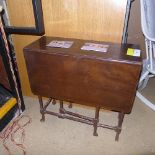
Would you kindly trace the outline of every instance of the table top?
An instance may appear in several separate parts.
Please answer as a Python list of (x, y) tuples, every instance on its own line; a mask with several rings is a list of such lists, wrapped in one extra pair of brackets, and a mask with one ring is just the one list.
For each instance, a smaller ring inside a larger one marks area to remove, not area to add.
[[(24, 48), (24, 51), (28, 51), (30, 50), (36, 52), (40, 52), (48, 54), (54, 54), (61, 55), (78, 57), (93, 58), (106, 61), (116, 61), (124, 63), (138, 64), (141, 65), (142, 59), (142, 53), (140, 57), (131, 56), (127, 55), (127, 50), (128, 48), (139, 49), (139, 47), (138, 45), (126, 44), (122, 44), (106, 42), (97, 41), (87, 40), (75, 39), (69, 38), (51, 37), (43, 36), (38, 40), (30, 44)], [(109, 45), (108, 50), (107, 52), (99, 52), (93, 51), (81, 50), (81, 47), (86, 43), (91, 43), (104, 44)], [(54, 40), (63, 41), (73, 41), (73, 45), (69, 48), (63, 48), (48, 47), (47, 44)]]
[[(135, 96), (141, 70), (142, 58), (140, 57), (127, 56), (127, 48), (133, 48), (137, 49), (137, 46), (128, 44), (124, 45), (112, 43), (99, 42), (87, 40), (72, 39), (53, 37), (45, 37), (45, 36), (29, 45), (24, 48), (24, 54), (26, 62), (30, 83), (31, 89), (34, 94), (46, 97), (51, 97), (56, 99), (61, 100), (77, 103), (84, 105), (93, 106), (99, 106), (106, 109), (126, 113), (130, 113), (132, 108)], [(81, 47), (87, 42), (91, 43), (104, 44), (109, 45), (108, 51), (106, 53), (93, 51), (89, 51), (81, 50)], [(49, 44), (52, 40), (65, 41), (74, 41), (73, 45), (69, 48), (52, 48), (45, 45)]]

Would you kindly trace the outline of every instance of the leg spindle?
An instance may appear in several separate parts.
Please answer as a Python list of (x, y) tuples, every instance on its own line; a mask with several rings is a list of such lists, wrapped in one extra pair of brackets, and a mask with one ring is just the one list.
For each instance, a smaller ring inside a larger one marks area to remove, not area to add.
[(98, 107), (96, 107), (95, 116), (94, 123), (93, 127), (94, 125), (94, 133), (93, 134), (94, 136), (98, 136), (97, 131), (97, 127), (99, 120), (99, 112), (100, 108)]

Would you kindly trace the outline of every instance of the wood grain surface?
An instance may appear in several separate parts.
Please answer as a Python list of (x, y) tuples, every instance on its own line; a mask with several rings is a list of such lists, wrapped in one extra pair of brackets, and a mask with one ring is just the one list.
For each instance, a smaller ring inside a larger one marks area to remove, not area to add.
[[(141, 57), (135, 57), (126, 55), (128, 48), (136, 48), (132, 45), (111, 44), (107, 43), (109, 47), (107, 52), (99, 52), (83, 50), (79, 49), (88, 41), (73, 39), (74, 43), (69, 49), (47, 47), (46, 45), (53, 40), (61, 40), (61, 38), (49, 37), (42, 37), (42, 38), (30, 45), (24, 48), (24, 52), (31, 88), (32, 92), (36, 95), (46, 97), (50, 97), (56, 99), (73, 103), (79, 103), (79, 104), (97, 107), (101, 107), (110, 110), (126, 113), (130, 113), (132, 108), (135, 96), (140, 74), (141, 68)], [(63, 38), (67, 41), (69, 39)], [(102, 42), (97, 42), (100, 43), (106, 43)]]

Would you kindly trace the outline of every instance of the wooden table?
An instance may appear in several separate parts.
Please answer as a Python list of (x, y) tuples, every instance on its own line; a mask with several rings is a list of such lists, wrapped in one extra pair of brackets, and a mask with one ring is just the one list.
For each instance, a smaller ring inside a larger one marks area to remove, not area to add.
[[(85, 42), (98, 43), (103, 43), (103, 42), (88, 41), (84, 40), (62, 38), (52, 37), (47, 37), (45, 36), (29, 45), (24, 48), (24, 54), (26, 62), (27, 68), (31, 89), (34, 94), (39, 96), (40, 108), (42, 116), (42, 121), (46, 120), (45, 119), (45, 114), (51, 114), (57, 116), (61, 118), (65, 118), (89, 124), (94, 126), (94, 135), (97, 135), (97, 127), (100, 127), (112, 129), (116, 131), (116, 140), (118, 140), (119, 135), (121, 131), (122, 121), (123, 123), (124, 114), (129, 114), (132, 109), (141, 70), (142, 62), (141, 57), (135, 57), (126, 55), (128, 48), (137, 48), (137, 46), (131, 45), (125, 45), (110, 43), (104, 43), (109, 45), (108, 51), (105, 53), (102, 52), (88, 51), (81, 50), (81, 48)], [(88, 117), (65, 110), (63, 106), (63, 101), (67, 101), (71, 103), (77, 103), (82, 105), (91, 106), (96, 108), (95, 118)], [(111, 126), (99, 123), (99, 111), (101, 108), (108, 109), (106, 110), (114, 111), (119, 113), (119, 117), (118, 126)], [(53, 40), (69, 40), (74, 41), (73, 45), (69, 49), (61, 48), (53, 48), (45, 46)], [(51, 111), (45, 110), (52, 100), (54, 103), (56, 99), (60, 101), (60, 113), (56, 113)], [(44, 105), (41, 97), (49, 97), (49, 101)]]

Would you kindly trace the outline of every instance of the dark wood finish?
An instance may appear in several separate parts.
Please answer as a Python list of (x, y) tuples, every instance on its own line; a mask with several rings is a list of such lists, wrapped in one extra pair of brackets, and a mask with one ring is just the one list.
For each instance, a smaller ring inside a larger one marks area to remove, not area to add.
[[(42, 120), (44, 120), (44, 113), (49, 113), (43, 108), (41, 96), (49, 97), (60, 100), (60, 114), (50, 113), (51, 114), (62, 117), (64, 110), (63, 105), (63, 101), (67, 101), (73, 103), (78, 103), (84, 105), (96, 107), (96, 111), (95, 118), (92, 123), (86, 123), (94, 125), (94, 135), (97, 135), (97, 126), (105, 127), (98, 123), (99, 109), (102, 108), (109, 110), (115, 111), (120, 113), (118, 127), (113, 129), (118, 131), (116, 139), (117, 140), (123, 120), (124, 114), (131, 112), (136, 92), (136, 90), (141, 70), (141, 57), (137, 57), (127, 56), (127, 48), (138, 48), (137, 46), (131, 45), (125, 45), (110, 43), (104, 43), (110, 45), (107, 53), (98, 52), (92, 51), (84, 51), (80, 49), (85, 42), (94, 42), (96, 41), (87, 41), (75, 39), (71, 39), (51, 37), (47, 37), (43, 37), (24, 48), (24, 54), (31, 87), (32, 92), (36, 95), (40, 96), (39, 99), (41, 106)], [(67, 49), (57, 48), (51, 48), (46, 46), (51, 40), (73, 40), (74, 42), (71, 48)], [(112, 127), (107, 126), (108, 129)], [(102, 43), (104, 42), (97, 42), (98, 43)]]
[(119, 135), (121, 132), (122, 125), (124, 117), (124, 113), (121, 113), (121, 111), (118, 115), (118, 127), (116, 131), (116, 135), (115, 140), (118, 141), (119, 137)]
[(126, 53), (128, 47), (133, 47), (133, 45), (122, 46), (118, 44), (110, 44), (110, 47), (107, 53), (80, 50), (81, 46), (87, 41), (73, 39), (74, 43), (72, 47), (68, 49), (54, 48), (50, 48), (45, 46), (52, 40), (73, 40), (71, 39), (43, 37), (41, 39), (24, 48), (24, 52), (29, 78), (32, 91), (35, 95), (50, 97), (57, 99), (68, 101), (96, 107), (96, 105), (107, 109), (126, 113), (130, 113), (132, 108), (141, 69), (141, 58), (127, 56)]
[(63, 106), (63, 101), (60, 101), (60, 106), (59, 113), (53, 112), (46, 109), (47, 107), (47, 105), (49, 105), (51, 101), (51, 97), (44, 105), (42, 98), (43, 97), (38, 96), (39, 100), (42, 117), (41, 122), (44, 122), (45, 120), (45, 114), (48, 114), (56, 116), (63, 119), (67, 119), (83, 123), (90, 125), (93, 125), (94, 127), (94, 131), (93, 135), (96, 136), (98, 136), (97, 129), (97, 127), (100, 127), (110, 129), (116, 131), (116, 133), (115, 140), (117, 141), (119, 140), (119, 136), (121, 132), (121, 129), (124, 117), (124, 113), (119, 113), (118, 122), (118, 126), (112, 126), (100, 123), (99, 122), (99, 112), (100, 108), (98, 107), (96, 107), (95, 118), (93, 118), (82, 115), (65, 110)]
[(97, 131), (97, 127), (99, 120), (99, 113), (100, 107), (97, 106), (96, 109), (95, 113), (94, 126), (94, 131), (93, 135), (96, 136), (98, 136)]

